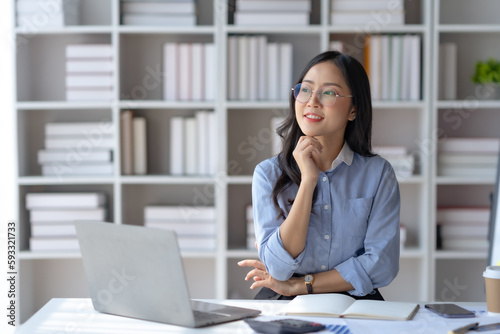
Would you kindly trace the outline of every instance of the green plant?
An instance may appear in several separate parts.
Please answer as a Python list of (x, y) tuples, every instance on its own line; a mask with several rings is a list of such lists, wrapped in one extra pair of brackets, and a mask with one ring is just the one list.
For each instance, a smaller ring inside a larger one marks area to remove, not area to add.
[(500, 84), (500, 62), (492, 58), (491, 58), (486, 62), (478, 61), (475, 66), (475, 73), (471, 78), (474, 83), (482, 84), (493, 83)]

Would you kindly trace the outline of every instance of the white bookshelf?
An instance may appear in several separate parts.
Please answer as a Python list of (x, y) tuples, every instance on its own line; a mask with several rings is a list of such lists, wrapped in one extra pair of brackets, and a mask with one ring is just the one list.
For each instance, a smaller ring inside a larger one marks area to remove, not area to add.
[[(17, 99), (16, 107), (17, 133), (20, 250), (20, 322), (24, 321), (52, 297), (87, 297), (87, 289), (79, 253), (54, 252), (37, 254), (28, 250), (29, 225), (24, 196), (29, 192), (60, 191), (100, 191), (108, 195), (109, 220), (117, 224), (142, 225), (143, 207), (152, 204), (176, 205), (196, 202), (217, 207), (217, 250), (207, 253), (183, 252), (192, 298), (252, 298), (254, 294), (243, 279), (247, 270), (235, 265), (240, 259), (257, 256), (256, 251), (246, 249), (245, 206), (251, 202), (251, 176), (257, 163), (269, 157), (272, 149), (261, 132), (261, 147), (248, 154), (248, 137), (259, 137), (259, 132), (269, 127), (271, 116), (287, 114), (288, 101), (227, 101), (227, 37), (235, 35), (266, 35), (269, 42), (293, 44), (293, 77), (294, 81), (309, 59), (328, 48), (330, 40), (340, 40), (357, 47), (353, 55), (364, 63), (364, 38), (371, 34), (419, 34), (422, 41), (422, 98), (418, 101), (374, 101), (373, 145), (405, 145), (409, 151), (420, 155), (416, 175), (399, 179), (401, 194), (401, 220), (408, 229), (408, 243), (401, 253), (399, 275), (389, 287), (381, 289), (387, 300), (439, 300), (446, 283), (458, 278), (460, 284), (464, 281), (470, 290), (456, 300), (483, 300), (482, 294), (475, 294), (482, 286), (475, 276), (461, 274), (462, 262), (470, 264), (480, 278), (486, 255), (481, 253), (438, 252), (435, 248), (435, 209), (444, 193), (457, 194), (472, 193), (470, 202), (493, 188), (493, 180), (479, 178), (469, 179), (445, 178), (436, 175), (435, 131), (442, 126), (439, 122), (439, 112), (464, 104), (472, 90), (467, 70), (477, 58), (499, 54), (500, 27), (493, 17), (482, 20), (483, 11), (488, 16), (499, 12), (497, 2), (484, 0), (480, 3), (463, 0), (405, 0), (407, 25), (398, 26), (330, 26), (329, 21), (330, 0), (313, 0), (312, 24), (306, 27), (291, 26), (275, 27), (245, 27), (228, 24), (228, 1), (199, 0), (198, 25), (194, 27), (149, 27), (120, 25), (120, 0), (85, 0), (81, 25), (40, 31), (30, 35), (18, 27), (13, 31), (19, 45), (15, 54)], [(109, 177), (65, 178), (62, 182), (56, 178), (41, 177), (35, 154), (41, 148), (45, 123), (56, 121), (99, 121), (104, 119), (111, 120), (115, 131), (114, 175)], [(152, 69), (162, 65), (162, 45), (167, 42), (191, 42), (214, 43), (216, 47), (217, 95), (214, 102), (164, 102), (161, 83), (150, 89), (139, 99), (132, 93)], [(196, 110), (214, 110), (217, 120), (217, 173), (212, 176), (169, 176), (168, 124), (172, 116), (193, 115)], [(115, 57), (115, 99), (111, 102), (65, 102), (64, 49), (68, 43), (111, 43)], [(120, 175), (119, 119), (121, 110), (130, 109), (148, 120), (148, 175)], [(434, 93), (437, 88), (438, 45), (440, 39), (454, 41), (463, 47), (473, 42), (473, 47), (462, 48), (458, 76), (458, 101), (439, 101)], [(462, 137), (484, 132), (493, 135), (500, 118), (498, 101), (479, 101), (472, 122), (461, 130)], [(464, 13), (474, 12), (475, 18), (446, 14), (456, 5)]]
[[(499, 133), (496, 125), (500, 123), (500, 100), (481, 100), (475, 93), (475, 86), (470, 79), (474, 72), (475, 62), (493, 57), (498, 59), (500, 31), (497, 16), (494, 12), (500, 10), (500, 2), (491, 0), (473, 2), (462, 0), (440, 0), (433, 3), (433, 19), (432, 56), (434, 67), (432, 75), (433, 91), (431, 104), (432, 116), (431, 126), (434, 138), (451, 137), (498, 137)], [(431, 169), (432, 170), (430, 201), (430, 278), (433, 283), (429, 296), (433, 299), (443, 301), (485, 301), (484, 282), (481, 274), (486, 265), (487, 251), (454, 251), (436, 250), (436, 218), (435, 209), (439, 206), (489, 206), (489, 196), (494, 190), (495, 178), (478, 175), (467, 177), (445, 177), (437, 174), (437, 146), (434, 140)], [(457, 44), (457, 100), (439, 100), (438, 91), (439, 44), (443, 42), (452, 42)], [(450, 120), (449, 116), (458, 117)]]

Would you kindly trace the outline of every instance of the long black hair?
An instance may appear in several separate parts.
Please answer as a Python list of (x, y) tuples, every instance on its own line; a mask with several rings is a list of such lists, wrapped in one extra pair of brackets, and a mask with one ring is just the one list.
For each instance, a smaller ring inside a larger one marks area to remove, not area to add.
[[(351, 92), (352, 98), (352, 102), (356, 109), (356, 117), (354, 121), (349, 121), (346, 127), (344, 137), (345, 141), (353, 151), (363, 156), (372, 156), (371, 147), (372, 107), (369, 80), (366, 72), (363, 67), (355, 58), (337, 51), (326, 51), (313, 58), (306, 66), (295, 84), (301, 83), (304, 77), (311, 68), (317, 64), (329, 61), (338, 67), (342, 74)], [(282, 151), (277, 155), (278, 163), (281, 174), (274, 186), (272, 194), (274, 206), (279, 209), (282, 216), (285, 216), (278, 204), (278, 195), (291, 184), (300, 184), (301, 178), (300, 170), (292, 154), (300, 137), (304, 135), (300, 128), (296, 119), (295, 104), (295, 99), (293, 93), (290, 93), (290, 101), (289, 114), (277, 130), (277, 134), (282, 138), (283, 144)], [(313, 201), (316, 199), (317, 191), (314, 191)], [(293, 198), (288, 200), (292, 202)]]

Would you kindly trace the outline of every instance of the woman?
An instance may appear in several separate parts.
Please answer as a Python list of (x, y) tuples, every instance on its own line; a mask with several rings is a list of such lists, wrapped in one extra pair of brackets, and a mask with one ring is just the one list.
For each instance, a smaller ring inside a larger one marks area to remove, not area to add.
[(368, 77), (361, 64), (350, 56), (329, 50), (312, 59), (301, 74), (290, 98), (290, 113), (277, 132), (284, 139), (282, 152), (277, 156), (262, 162), (255, 169), (252, 186), (255, 230), (260, 261), (246, 260), (239, 262), (240, 266), (255, 267), (246, 275), (246, 280), (254, 279), (251, 289), (263, 288), (256, 297), (288, 299), (300, 294), (340, 292), (349, 294), (356, 298), (383, 299), (376, 288), (388, 285), (396, 276), (399, 266), (399, 217), (400, 201), (398, 183), (390, 163), (371, 152), (372, 107)]

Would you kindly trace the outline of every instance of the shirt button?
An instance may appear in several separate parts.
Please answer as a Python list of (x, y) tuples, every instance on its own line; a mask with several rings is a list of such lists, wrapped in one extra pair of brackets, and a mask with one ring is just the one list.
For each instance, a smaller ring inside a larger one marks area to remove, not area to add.
[(330, 209), (329, 208), (329, 205), (325, 205), (324, 208), (326, 210)]
[(329, 235), (325, 235), (324, 238), (327, 240), (330, 238)]
[(324, 266), (323, 264), (321, 267), (322, 270), (325, 270), (326, 268), (325, 264)]
[(322, 180), (325, 182), (327, 181), (327, 177), (325, 175)]

